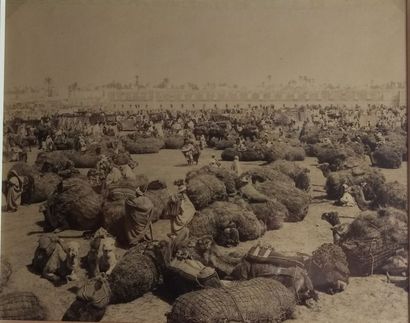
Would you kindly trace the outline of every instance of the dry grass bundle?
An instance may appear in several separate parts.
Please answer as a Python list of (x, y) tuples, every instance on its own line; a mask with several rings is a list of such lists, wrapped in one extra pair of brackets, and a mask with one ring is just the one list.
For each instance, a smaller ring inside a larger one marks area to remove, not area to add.
[(39, 171), (36, 166), (31, 166), (25, 163), (17, 163), (13, 165), (8, 174), (8, 178), (11, 171), (16, 171), (20, 176), (24, 176), (30, 179), (30, 182), (32, 182), (32, 186), (27, 188), (22, 195), (22, 203), (26, 203), (29, 204), (43, 202), (47, 200), (49, 196), (53, 193), (57, 186), (61, 182), (61, 178), (57, 174), (53, 173), (46, 173), (44, 174)]
[(73, 164), (70, 160), (65, 154), (64, 152), (60, 151), (54, 151), (50, 152), (42, 152), (38, 153), (35, 163), (37, 169), (45, 171), (50, 171), (57, 172), (68, 168)]
[(11, 171), (15, 171), (21, 176), (31, 176), (34, 174), (32, 173), (36, 173), (40, 170), (34, 165), (34, 166), (28, 164), (24, 162), (17, 162), (10, 168), (9, 175)]
[(381, 239), (385, 241), (392, 241), (401, 244), (407, 244), (408, 234), (408, 229), (407, 225), (408, 221), (408, 214), (404, 211), (389, 207), (377, 210), (378, 211), (363, 211), (350, 225), (347, 233), (343, 235), (343, 240), (358, 239), (358, 240), (377, 239)]
[(111, 184), (107, 187), (107, 195), (110, 200), (115, 200), (124, 199), (128, 197), (135, 197), (135, 191), (139, 186), (143, 191), (146, 190), (149, 182), (148, 177), (142, 174), (136, 175), (134, 179), (127, 178), (123, 178), (119, 181)]
[(407, 133), (404, 131), (397, 130), (389, 133), (386, 137), (386, 144), (392, 147), (394, 147), (400, 151), (403, 157), (403, 160), (407, 160)]
[(348, 153), (343, 147), (330, 145), (328, 144), (318, 144), (313, 147), (314, 156), (315, 155), (318, 159), (319, 164), (325, 163), (329, 163), (331, 165), (335, 165), (335, 167), (339, 166), (339, 164), (341, 164), (347, 159), (348, 155)]
[(187, 186), (187, 194), (196, 209), (201, 209), (207, 206), (214, 201), (220, 200), (224, 200), (227, 198), (227, 194), (225, 186), (223, 182), (218, 179), (213, 175), (204, 175), (206, 174), (196, 176), (188, 181)]
[(309, 206), (311, 200), (310, 195), (306, 192), (299, 189), (295, 187), (293, 183), (290, 186), (288, 182), (274, 181), (266, 181), (262, 183), (258, 183), (255, 185), (256, 189), (269, 197), (274, 198), (284, 205), (285, 205), (289, 212), (286, 221), (293, 222), (302, 221), (307, 214)]
[(132, 158), (129, 153), (130, 152), (120, 152), (117, 154), (113, 154), (115, 153), (109, 154), (107, 155), (112, 158), (112, 160), (115, 164), (119, 166), (124, 165), (128, 165), (132, 159)]
[(228, 194), (236, 193), (236, 189), (238, 178), (235, 173), (225, 168), (221, 167), (204, 166), (202, 168), (188, 172), (186, 176), (186, 181), (188, 181), (195, 177), (199, 175), (213, 175), (224, 183)]
[(303, 147), (289, 146), (287, 146), (285, 152), (285, 154), (284, 159), (290, 161), (301, 161), (305, 160), (306, 155), (305, 151)]
[(75, 167), (78, 168), (95, 168), (97, 164), (98, 161), (100, 160), (101, 156), (93, 152), (89, 151), (84, 152), (72, 150), (67, 150), (69, 151), (64, 151), (64, 153), (68, 159), (69, 159), (73, 162)]
[(407, 210), (408, 208), (408, 204), (407, 187), (395, 181), (396, 182), (391, 182), (383, 184), (379, 186), (376, 192), (376, 198), (374, 201), (378, 206), (382, 207), (386, 207), (390, 206), (398, 209)]
[(161, 274), (151, 257), (141, 254), (141, 249), (137, 246), (129, 250), (121, 259), (114, 268), (108, 279), (110, 287), (112, 292), (111, 303), (123, 303), (130, 302), (148, 292), (156, 288), (160, 284), (161, 278)]
[(161, 190), (156, 190), (148, 191), (144, 194), (153, 202), (154, 208), (152, 214), (152, 221), (156, 221), (160, 219), (167, 219), (168, 217), (168, 207), (171, 196), (170, 192), (166, 189), (159, 189)]
[(167, 136), (165, 139), (165, 149), (180, 149), (183, 147), (184, 143), (184, 136), (172, 135), (171, 136)]
[(231, 139), (221, 139), (223, 140), (219, 140), (215, 141), (215, 146), (214, 144), (215, 149), (220, 150), (224, 150), (228, 148), (233, 148), (235, 144), (235, 140)]
[(242, 151), (238, 151), (237, 149), (233, 148), (227, 148), (222, 152), (221, 156), (222, 160), (227, 161), (233, 161), (235, 156), (238, 156), (240, 161), (261, 161), (265, 160), (265, 152), (262, 150), (249, 148), (249, 149)]
[(270, 167), (256, 167), (249, 170), (242, 175), (242, 177), (246, 176), (250, 176), (253, 182), (276, 181), (285, 183), (289, 185), (294, 185), (294, 181), (286, 174), (280, 171)]
[(164, 142), (162, 139), (153, 137), (145, 138), (139, 137), (134, 140), (126, 139), (124, 142), (125, 149), (131, 154), (143, 154), (158, 153), (160, 149), (164, 146)]
[(383, 145), (375, 150), (375, 151), (372, 155), (372, 162), (373, 162), (375, 166), (377, 166), (381, 168), (386, 168), (393, 169), (400, 168), (402, 161), (402, 156), (403, 152), (397, 147), (387, 145)]
[(250, 203), (249, 206), (258, 219), (265, 223), (267, 230), (275, 230), (280, 229), (283, 225), (284, 220), (288, 218), (289, 214), (287, 208), (281, 203), (275, 199), (271, 199), (273, 200), (263, 203)]
[(39, 173), (33, 173), (32, 177), (34, 181), (34, 187), (33, 191), (29, 195), (29, 199), (28, 203), (37, 203), (42, 202), (47, 200), (50, 195), (54, 192), (57, 187), (57, 185), (61, 182), (61, 178), (57, 174), (53, 173), (47, 173), (43, 174)]
[(319, 129), (316, 127), (314, 127), (304, 126), (302, 130), (299, 138), (301, 142), (306, 143), (312, 145), (316, 144), (320, 142), (321, 136)]
[(212, 288), (196, 291), (180, 296), (175, 302), (170, 313), (167, 314), (167, 323), (174, 323), (223, 322), (281, 322), (291, 317), (296, 305), (296, 300), (294, 294), (278, 281), (266, 278), (258, 278), (247, 281), (239, 282), (230, 287), (220, 288)]
[(263, 235), (265, 231), (264, 225), (259, 221), (254, 213), (246, 208), (237, 204), (229, 202), (222, 202), (218, 201), (213, 203), (195, 215), (189, 225), (190, 234), (194, 236), (199, 237), (206, 235), (212, 235), (215, 240), (218, 240), (218, 234), (223, 226), (234, 222), (239, 233), (239, 239), (242, 241), (254, 240)]
[(103, 205), (101, 213), (102, 215), (102, 226), (112, 235), (117, 238), (118, 242), (122, 243), (126, 242), (124, 238), (124, 219), (126, 214), (125, 211), (125, 200), (123, 199), (121, 200), (109, 201), (105, 201)]
[(313, 252), (310, 266), (309, 267), (309, 275), (315, 288), (319, 290), (333, 292), (338, 290), (338, 280), (348, 284), (350, 273), (346, 256), (341, 247), (330, 243), (325, 243)]
[(103, 197), (95, 192), (88, 181), (78, 178), (70, 178), (62, 182), (62, 190), (57, 194), (48, 200), (47, 204), (50, 209), (54, 211), (54, 216), (57, 216), (61, 218), (66, 218), (72, 229), (89, 230), (96, 229), (100, 224), (100, 213), (103, 201)]
[(288, 150), (285, 144), (277, 142), (275, 142), (271, 147), (267, 148), (265, 148), (264, 153), (264, 159), (268, 162), (273, 162), (277, 160), (284, 159)]
[(355, 185), (359, 185), (364, 182), (367, 184), (364, 190), (365, 198), (368, 200), (372, 200), (376, 197), (376, 193), (381, 185), (385, 184), (385, 177), (379, 170), (370, 168), (362, 168), (362, 172), (358, 172), (353, 169), (351, 170), (346, 170), (335, 172), (330, 173), (326, 181), (325, 187), (327, 194), (328, 198), (333, 199), (338, 199), (342, 196), (343, 192), (342, 184), (346, 184), (350, 186)]
[(36, 295), (30, 292), (13, 292), (6, 294), (0, 295), (0, 319), (3, 320), (39, 320), (39, 321), (47, 319), (47, 311), (40, 302)]
[(293, 162), (282, 160), (278, 160), (269, 165), (269, 168), (279, 171), (293, 179), (296, 187), (303, 190), (308, 191), (310, 187), (310, 183), (309, 170), (301, 167), (297, 164)]

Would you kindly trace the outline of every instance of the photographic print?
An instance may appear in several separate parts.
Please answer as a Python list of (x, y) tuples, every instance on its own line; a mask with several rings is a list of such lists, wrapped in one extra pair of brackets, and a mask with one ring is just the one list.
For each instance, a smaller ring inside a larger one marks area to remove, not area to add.
[(5, 34), (0, 285), (0, 320), (23, 320), (164, 323), (280, 322), (345, 323), (408, 323), (408, 240), (406, 30), (406, 0), (5, 0)]

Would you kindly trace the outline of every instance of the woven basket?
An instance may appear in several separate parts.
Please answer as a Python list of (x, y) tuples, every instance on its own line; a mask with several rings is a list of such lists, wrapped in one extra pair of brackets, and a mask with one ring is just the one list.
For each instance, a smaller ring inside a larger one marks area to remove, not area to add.
[(360, 240), (347, 240), (341, 243), (340, 245), (346, 255), (352, 275), (365, 276), (371, 275), (377, 272), (380, 267), (385, 264), (386, 260), (395, 254), (397, 250), (401, 249), (401, 245), (381, 238), (376, 239)]

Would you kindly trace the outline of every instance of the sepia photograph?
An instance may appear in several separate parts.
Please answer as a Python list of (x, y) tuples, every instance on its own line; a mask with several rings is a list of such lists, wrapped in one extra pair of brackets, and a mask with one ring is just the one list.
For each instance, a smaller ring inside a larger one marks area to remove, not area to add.
[(408, 235), (408, 141), (406, 61), (407, 0), (1, 0), (4, 43), (2, 182), (0, 270), (0, 320), (165, 323), (409, 323)]

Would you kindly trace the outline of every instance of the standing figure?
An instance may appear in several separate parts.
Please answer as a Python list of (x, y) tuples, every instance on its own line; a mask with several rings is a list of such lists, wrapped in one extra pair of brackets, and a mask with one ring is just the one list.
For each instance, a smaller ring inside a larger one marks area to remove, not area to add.
[(181, 230), (187, 227), (188, 224), (190, 223), (196, 212), (195, 208), (186, 193), (186, 186), (180, 181), (178, 188), (178, 193), (173, 198), (173, 202), (178, 206), (175, 213), (171, 219), (171, 235), (174, 236), (178, 235)]

